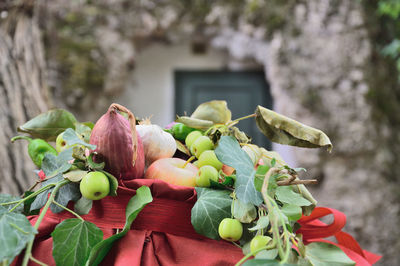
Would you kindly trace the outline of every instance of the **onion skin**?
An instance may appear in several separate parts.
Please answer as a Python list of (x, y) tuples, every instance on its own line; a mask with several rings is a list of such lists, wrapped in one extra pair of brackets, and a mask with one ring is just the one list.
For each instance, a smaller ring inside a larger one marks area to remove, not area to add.
[[(118, 179), (127, 179), (142, 178), (144, 173), (144, 155), (143, 146), (140, 137), (136, 134), (135, 119), (132, 113), (124, 107), (117, 104), (112, 104), (108, 110), (96, 123), (92, 131), (90, 139), (90, 144), (96, 145), (94, 160), (97, 162), (105, 161), (105, 166), (104, 170), (111, 173)], [(129, 120), (127, 119), (116, 111), (120, 111), (127, 112), (129, 116)]]

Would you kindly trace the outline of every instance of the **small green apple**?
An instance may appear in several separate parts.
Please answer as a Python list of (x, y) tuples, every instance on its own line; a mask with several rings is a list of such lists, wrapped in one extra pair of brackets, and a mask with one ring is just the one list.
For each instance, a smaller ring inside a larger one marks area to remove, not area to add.
[(198, 166), (201, 167), (206, 165), (210, 165), (217, 169), (218, 171), (222, 169), (223, 164), (219, 161), (216, 155), (214, 150), (205, 150), (199, 157), (198, 162)]
[(83, 196), (88, 199), (94, 200), (98, 200), (103, 198), (107, 196), (109, 194), (110, 190), (110, 184), (107, 176), (101, 172), (95, 171), (97, 172), (90, 172), (84, 176), (80, 182), (80, 191)]
[(220, 237), (225, 240), (230, 241), (236, 241), (240, 239), (243, 233), (243, 229), (242, 225), (238, 220), (231, 218), (225, 218), (220, 222), (218, 230)]
[(68, 147), (66, 142), (63, 138), (64, 132), (63, 132), (59, 134), (56, 139), (56, 149), (58, 153), (62, 152), (64, 150), (68, 148), (66, 147)]
[(193, 131), (189, 133), (185, 139), (185, 143), (188, 148), (190, 149), (190, 148), (194, 142), (198, 137), (203, 136), (202, 132), (197, 130), (195, 131)]
[(197, 138), (192, 145), (193, 152), (191, 153), (193, 154), (197, 157), (195, 158), (199, 158), (202, 153), (207, 150), (211, 150), (214, 149), (214, 145), (210, 138), (206, 136), (201, 136)]
[(250, 244), (250, 248), (252, 253), (259, 249), (263, 247), (266, 247), (267, 245), (272, 239), (271, 237), (262, 235), (257, 235), (251, 240)]
[(218, 182), (219, 173), (218, 172), (213, 166), (207, 165), (205, 165), (201, 167), (197, 173), (196, 178), (196, 186), (201, 187), (210, 187), (210, 180), (212, 180), (216, 182)]

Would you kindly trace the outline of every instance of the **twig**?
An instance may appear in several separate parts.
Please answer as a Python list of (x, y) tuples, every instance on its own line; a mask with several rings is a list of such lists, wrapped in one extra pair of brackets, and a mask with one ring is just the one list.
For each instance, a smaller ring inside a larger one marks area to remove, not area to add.
[(296, 179), (298, 180), (293, 180), (285, 179), (287, 180), (278, 181), (277, 184), (279, 186), (297, 185), (303, 184), (305, 185), (318, 184), (318, 181), (316, 179), (306, 180), (302, 180)]

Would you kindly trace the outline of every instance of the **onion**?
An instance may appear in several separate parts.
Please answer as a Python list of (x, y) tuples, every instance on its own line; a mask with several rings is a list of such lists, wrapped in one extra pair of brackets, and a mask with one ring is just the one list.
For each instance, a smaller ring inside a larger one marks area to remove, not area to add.
[[(144, 173), (144, 154), (142, 142), (139, 135), (136, 132), (136, 120), (133, 114), (125, 107), (115, 103), (110, 105), (108, 111), (96, 123), (92, 131), (90, 139), (90, 143), (96, 145), (94, 159), (96, 162), (105, 161), (105, 170), (111, 173), (118, 179), (127, 179), (142, 178)], [(119, 111), (128, 114), (128, 119), (117, 112)]]

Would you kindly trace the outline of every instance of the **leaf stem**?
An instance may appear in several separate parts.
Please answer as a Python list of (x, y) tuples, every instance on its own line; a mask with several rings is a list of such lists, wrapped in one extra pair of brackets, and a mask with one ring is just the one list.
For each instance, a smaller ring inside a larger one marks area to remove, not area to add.
[(31, 255), (30, 258), (31, 260), (38, 264), (42, 266), (48, 266), (48, 265), (42, 262), (35, 258)]
[(84, 219), (79, 215), (78, 214), (67, 207), (62, 205), (53, 199), (52, 203), (53, 203), (61, 208), (62, 208), (67, 211), (69, 212), (78, 218), (82, 221), (84, 221)]
[(24, 198), (17, 201), (2, 203), (0, 203), (0, 206), (5, 205), (17, 204), (14, 207), (9, 210), (9, 212), (11, 212), (15, 210), (18, 206), (27, 200), (32, 198), (45, 191), (54, 186), (56, 185), (54, 184), (49, 184), (35, 192)]
[[(64, 180), (56, 184), (54, 189), (51, 193), (37, 220), (34, 226), (35, 229), (37, 230), (39, 227), (52, 202), (54, 199), (56, 194), (61, 187), (71, 182), (68, 180)], [(25, 253), (22, 264), (22, 266), (27, 266), (31, 255), (34, 239), (32, 239), (27, 245)]]
[(249, 258), (255, 255), (259, 252), (266, 249), (266, 246), (265, 246), (263, 247), (262, 247), (252, 252), (251, 252), (245, 256), (238, 262), (234, 265), (236, 266), (240, 266), (243, 263)]
[(238, 123), (239, 121), (250, 118), (258, 116), (254, 113), (240, 118), (238, 118), (230, 122), (229, 122), (227, 126), (230, 127)]

